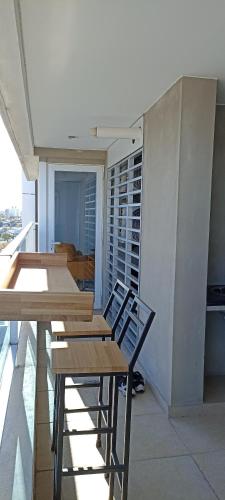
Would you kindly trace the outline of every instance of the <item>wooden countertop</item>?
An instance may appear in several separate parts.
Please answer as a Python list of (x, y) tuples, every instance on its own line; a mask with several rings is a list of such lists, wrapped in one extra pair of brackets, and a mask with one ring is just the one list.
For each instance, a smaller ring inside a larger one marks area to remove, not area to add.
[(67, 267), (67, 256), (63, 254), (29, 253), (17, 253), (7, 264), (5, 272), (2, 274), (0, 294), (0, 318), (7, 320), (37, 320), (49, 321), (53, 320), (70, 321), (91, 321), (93, 313), (93, 293), (89, 292), (80, 292)]

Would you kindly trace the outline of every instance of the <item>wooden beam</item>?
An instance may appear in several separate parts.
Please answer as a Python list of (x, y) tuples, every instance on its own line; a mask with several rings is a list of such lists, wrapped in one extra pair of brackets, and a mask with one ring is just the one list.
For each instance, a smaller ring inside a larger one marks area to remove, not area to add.
[(106, 161), (107, 151), (103, 150), (96, 150), (64, 149), (56, 148), (34, 147), (34, 154), (39, 156), (39, 161), (43, 161), (55, 163), (77, 164), (82, 165), (105, 165)]

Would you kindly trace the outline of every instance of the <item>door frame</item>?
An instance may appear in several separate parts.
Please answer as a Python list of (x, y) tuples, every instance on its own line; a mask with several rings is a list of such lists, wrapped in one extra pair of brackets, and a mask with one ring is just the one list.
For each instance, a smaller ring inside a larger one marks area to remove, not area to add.
[(55, 240), (55, 172), (61, 171), (64, 172), (71, 172), (96, 173), (96, 220), (95, 243), (95, 296), (94, 307), (99, 310), (102, 306), (102, 267), (103, 251), (102, 253), (103, 245), (103, 193), (104, 169), (102, 166), (78, 165), (52, 164), (48, 164), (48, 188), (47, 186), (48, 194), (47, 198), (48, 200), (48, 234), (47, 243), (48, 251), (53, 252), (53, 244)]

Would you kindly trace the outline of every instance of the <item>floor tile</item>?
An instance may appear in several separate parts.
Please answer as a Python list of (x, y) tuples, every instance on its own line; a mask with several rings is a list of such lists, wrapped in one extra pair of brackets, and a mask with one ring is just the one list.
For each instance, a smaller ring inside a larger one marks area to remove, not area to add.
[[(62, 493), (61, 500), (108, 500), (108, 486), (103, 476), (102, 475), (82, 476), (76, 478), (62, 478)], [(44, 471), (36, 473), (36, 495), (35, 500), (51, 500), (53, 496), (53, 471)]]
[[(82, 391), (78, 391), (77, 389), (67, 389), (65, 393), (65, 408), (69, 410), (79, 408), (84, 408), (91, 405), (96, 405), (97, 402), (97, 398), (93, 391), (86, 389)], [(36, 423), (44, 423), (53, 422), (54, 395), (54, 390), (48, 391), (38, 391), (37, 402)], [(75, 414), (76, 413), (67, 414), (67, 419), (70, 421), (74, 421), (74, 425), (78, 421), (85, 422), (85, 420), (96, 422), (96, 417), (95, 412), (83, 412), (85, 413)], [(88, 419), (86, 419), (85, 415), (88, 415)]]
[(198, 469), (191, 457), (173, 457), (171, 458), (157, 459), (130, 463), (129, 484), (129, 500), (135, 500), (139, 499), (144, 500), (216, 500), (216, 497), (207, 482)]
[(37, 355), (36, 329), (34, 322), (22, 322), (20, 329), (18, 348), (17, 350), (15, 364), (16, 367), (25, 366), (36, 365)]
[(49, 500), (54, 497), (53, 496), (53, 471), (39, 471), (41, 472), (36, 472), (35, 483), (35, 500)]
[(197, 462), (198, 466), (218, 496), (220, 500), (225, 500), (225, 477), (224, 473), (225, 469), (225, 451), (224, 450), (216, 452), (210, 452), (201, 454), (197, 454), (193, 456), (194, 460)]
[[(145, 392), (141, 393), (135, 395), (132, 399), (132, 415), (153, 414), (163, 414), (163, 411), (159, 404), (156, 400), (149, 386), (146, 383)], [(119, 394), (119, 415), (121, 416), (125, 413), (126, 398), (121, 394)]]
[[(132, 461), (139, 460), (180, 455), (184, 455), (188, 453), (187, 449), (172, 427), (166, 415), (157, 415), (154, 414), (150, 415), (133, 415), (131, 429), (131, 453), (130, 457)], [(118, 440), (118, 448), (121, 454), (123, 439), (123, 419), (119, 417)]]
[(52, 429), (52, 424), (38, 424), (36, 427), (36, 471), (47, 470), (53, 469), (53, 455), (51, 451)]
[[(53, 497), (53, 471), (43, 471), (36, 474), (36, 491), (35, 500), (51, 500)], [(73, 478), (69, 478), (66, 480), (62, 479), (62, 495), (61, 500), (79, 500), (76, 494), (76, 490), (75, 483)]]
[(38, 366), (37, 371), (37, 392), (42, 391), (50, 390), (54, 390), (55, 382), (55, 378), (49, 366)]
[(51, 365), (51, 349), (47, 349), (45, 350), (40, 350), (38, 354), (38, 358), (37, 361), (38, 367), (46, 367), (46, 366), (50, 367)]
[(49, 349), (52, 341), (56, 340), (49, 331), (48, 329), (45, 330), (40, 332), (38, 339), (38, 350), (45, 349)]
[(35, 402), (34, 398), (35, 388), (35, 366), (28, 366), (26, 367), (17, 367), (14, 371), (11, 383), (4, 428), (0, 449), (0, 499), (4, 500), (32, 498), (32, 483), (34, 451), (34, 420)]
[(211, 416), (190, 417), (176, 418), (170, 419), (171, 422), (178, 435), (187, 447), (191, 453), (205, 452), (210, 451), (216, 451), (221, 449), (225, 449), (225, 434), (224, 415), (209, 415)]
[(51, 391), (42, 391), (38, 393), (36, 409), (36, 422), (37, 424), (44, 423), (53, 422), (53, 418), (54, 396), (54, 392), (53, 390)]

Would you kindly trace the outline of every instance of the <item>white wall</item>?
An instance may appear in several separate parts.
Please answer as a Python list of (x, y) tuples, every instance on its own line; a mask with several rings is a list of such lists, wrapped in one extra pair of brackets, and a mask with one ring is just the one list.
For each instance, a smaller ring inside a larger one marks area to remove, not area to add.
[(38, 237), (38, 252), (46, 252), (48, 249), (47, 235), (48, 227), (48, 198), (47, 194), (48, 186), (48, 165), (44, 162), (40, 162), (39, 168), (38, 191), (38, 220), (39, 224)]
[(26, 175), (22, 174), (22, 226), (25, 227), (29, 222), (34, 221), (35, 221), (35, 182), (33, 181), (27, 181), (25, 176)]
[[(24, 227), (31, 222), (35, 222), (35, 181), (27, 181), (25, 176), (26, 175), (22, 174), (22, 227)], [(35, 251), (35, 227), (30, 233), (27, 238), (27, 244), (26, 249), (29, 251)]]

